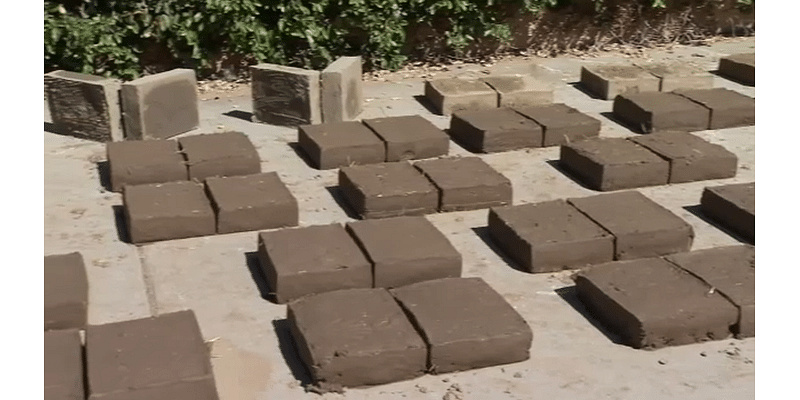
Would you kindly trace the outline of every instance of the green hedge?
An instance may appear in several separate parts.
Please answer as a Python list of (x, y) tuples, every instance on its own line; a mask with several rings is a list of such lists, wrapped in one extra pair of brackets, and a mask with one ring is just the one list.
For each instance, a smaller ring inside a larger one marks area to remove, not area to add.
[[(219, 71), (222, 64), (241, 66), (261, 61), (319, 69), (341, 55), (363, 55), (368, 68), (398, 69), (413, 49), (406, 48), (406, 34), (409, 24), (434, 26), (442, 30), (448, 51), (457, 54), (478, 38), (494, 39), (502, 43), (508, 41), (511, 33), (506, 21), (509, 8), (534, 13), (545, 7), (561, 7), (572, 0), (72, 0), (46, 1), (44, 7), (45, 71), (60, 69), (131, 79), (142, 74), (144, 66), (159, 62), (195, 68), (202, 77)], [(629, 0), (663, 8), (665, 0)], [(601, 6), (607, 0), (590, 0)]]

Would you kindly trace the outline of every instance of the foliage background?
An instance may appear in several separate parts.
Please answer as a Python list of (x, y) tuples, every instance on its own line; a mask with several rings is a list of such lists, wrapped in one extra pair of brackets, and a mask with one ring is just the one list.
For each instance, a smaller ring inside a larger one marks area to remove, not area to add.
[[(342, 55), (362, 55), (367, 69), (397, 69), (412, 57), (431, 58), (431, 51), (409, 37), (409, 28), (427, 27), (439, 44), (434, 56), (463, 56), (478, 42), (495, 43), (483, 53), (496, 51), (511, 40), (512, 28), (508, 21), (522, 14), (535, 15), (546, 8), (558, 10), (579, 5), (592, 7), (596, 23), (607, 23), (624, 5), (657, 10), (686, 3), (707, 3), (715, 0), (342, 0), (45, 0), (44, 5), (44, 33), (45, 71), (60, 69), (131, 79), (143, 74), (182, 66), (196, 69), (200, 77), (219, 75), (223, 72), (247, 70), (240, 67), (259, 62), (265, 62), (320, 69)], [(735, 0), (744, 11), (754, 7), (753, 0)]]

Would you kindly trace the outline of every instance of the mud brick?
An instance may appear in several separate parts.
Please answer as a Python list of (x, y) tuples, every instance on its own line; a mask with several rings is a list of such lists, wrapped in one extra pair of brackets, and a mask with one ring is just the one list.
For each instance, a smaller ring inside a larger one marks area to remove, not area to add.
[(284, 303), (307, 295), (345, 289), (372, 287), (372, 274), (371, 265), (354, 240), (339, 224), (286, 229), (258, 233), (258, 254), (262, 269), (278, 303)]
[(179, 138), (179, 144), (186, 157), (188, 168), (189, 178), (194, 180), (201, 181), (208, 177), (219, 176), (236, 176), (256, 174), (261, 172), (260, 158), (253, 144), (245, 134), (240, 132), (223, 132), (221, 133), (195, 135)]
[(111, 399), (116, 400), (172, 399), (177, 400), (218, 400), (209, 354), (193, 311), (185, 310), (142, 319), (132, 320), (88, 327), (86, 334), (86, 355), (87, 379), (90, 392), (89, 400)]
[(243, 176), (218, 178), (214, 177), (207, 179), (206, 183), (209, 195), (216, 214), (217, 226), (217, 233), (226, 233), (278, 228), (298, 225), (299, 214), (297, 201), (275, 172)]
[(593, 266), (574, 276), (577, 295), (592, 316), (621, 337), (624, 343), (632, 347), (649, 349), (688, 344), (710, 340), (721, 340), (730, 336), (729, 327), (737, 322), (738, 310), (717, 292), (710, 292), (708, 287), (700, 280), (661, 258), (648, 258), (639, 260), (619, 261)]
[(271, 64), (259, 64), (250, 67), (252, 82), (253, 113), (256, 121), (274, 125), (289, 126), (297, 126), (305, 124), (318, 124), (322, 122), (320, 83), (321, 72)]
[(549, 85), (536, 81), (532, 76), (493, 76), (480, 79), (491, 87), (499, 94), (499, 107), (524, 107), (545, 104), (553, 103), (553, 89)]
[(489, 212), (488, 229), (493, 241), (521, 267), (528, 272), (536, 273), (560, 271), (614, 260), (614, 237), (563, 199), (532, 204), (493, 208)]
[(508, 108), (501, 108), (491, 110), (458, 112), (452, 115), (450, 126), (450, 135), (467, 149), (473, 152), (491, 153), (522, 149), (542, 146), (543, 138), (543, 130), (540, 125)]
[(562, 145), (561, 148), (559, 164), (565, 169), (576, 176), (580, 181), (593, 190), (610, 191), (650, 186), (663, 185), (668, 183), (670, 163), (646, 148), (624, 138), (593, 138), (578, 142)]
[(414, 284), (390, 290), (421, 332), (429, 348), (428, 369), (436, 373), (443, 373), (512, 363), (527, 360), (533, 337), (533, 333), (527, 323), (505, 299), (480, 278), (446, 278)]
[(669, 161), (669, 183), (679, 183), (705, 180), (730, 178), (736, 176), (737, 164), (737, 156), (720, 145), (711, 143), (694, 135), (683, 132), (661, 132), (647, 135), (632, 137), (628, 139), (648, 149)]
[(679, 89), (709, 89), (713, 87), (713, 75), (703, 70), (698, 67), (683, 63), (642, 63), (636, 65), (660, 79), (659, 90), (663, 92), (667, 92)]
[(615, 97), (613, 105), (613, 112), (616, 117), (627, 124), (633, 129), (645, 133), (663, 130), (690, 131), (697, 131), (709, 129), (710, 111), (706, 108), (682, 96), (672, 93), (650, 92), (648, 93), (626, 94)]
[(358, 57), (340, 57), (321, 72), (321, 102), (322, 121), (326, 123), (348, 121), (353, 120), (363, 110), (362, 69), (362, 58)]
[(620, 260), (660, 256), (673, 253), (689, 251), (694, 238), (693, 227), (668, 210), (636, 191), (621, 192), (569, 199), (571, 204), (615, 237), (615, 259)]
[(141, 141), (127, 141), (108, 143), (106, 149), (112, 190), (119, 193), (125, 185), (133, 185), (162, 183), (174, 181), (188, 181), (188, 171), (184, 158), (179, 149), (177, 142), (172, 140), (145, 140)]
[(167, 138), (196, 129), (199, 125), (199, 117), (198, 98), (195, 72), (190, 69), (175, 69), (170, 71), (155, 74), (122, 84), (120, 94), (125, 127), (125, 134), (128, 139), (160, 139)]
[(713, 220), (753, 243), (755, 238), (755, 183), (749, 183), (725, 185), (705, 188), (701, 197), (701, 206), (702, 212)]
[(347, 229), (373, 264), (373, 286), (388, 288), (397, 287), (428, 280), (450, 277), (460, 277), (462, 268), (462, 258), (445, 236), (431, 223), (422, 216), (416, 217), (400, 217), (384, 219), (352, 222), (347, 224)]
[(53, 123), (57, 128), (73, 136), (103, 142), (120, 141), (124, 139), (124, 133), (120, 108), (119, 91), (121, 82), (117, 80), (91, 75), (59, 70), (44, 75), (44, 81), (48, 104)]
[(424, 118), (418, 115), (402, 116), (362, 120), (364, 124), (372, 130), (385, 142), (386, 152), (386, 161), (390, 162), (430, 158), (446, 155), (449, 150), (449, 137), (440, 129)]
[(426, 370), (427, 349), (425, 343), (397, 303), (384, 288), (372, 289), (349, 289), (308, 296), (290, 303), (287, 308), (287, 317), (300, 357), (315, 382), (330, 387), (358, 387), (376, 385), (411, 379), (423, 375)]
[(507, 205), (512, 203), (513, 192), (510, 180), (498, 172), (479, 157), (465, 157), (463, 158), (447, 158), (417, 162), (415, 166), (437, 187), (439, 194), (439, 211), (443, 212), (472, 210)]
[(362, 219), (420, 215), (436, 212), (438, 207), (438, 191), (424, 176), (408, 162), (389, 163), (341, 168), (339, 172), (339, 188), (346, 201)]
[(443, 115), (449, 115), (458, 111), (469, 111), (491, 109), (498, 107), (499, 98), (498, 93), (484, 82), (477, 80), (470, 80), (458, 78), (448, 78), (430, 81), (426, 81), (424, 90), (425, 96), (434, 106), (439, 113)]
[(755, 85), (755, 53), (744, 53), (740, 54), (736, 54), (721, 58), (719, 64), (718, 73), (730, 79), (746, 85), (753, 86)]
[(386, 152), (385, 145), (378, 136), (360, 122), (348, 122), (330, 123), (315, 125), (306, 125), (298, 127), (298, 144), (317, 169), (331, 169), (358, 164), (371, 164), (385, 162)]
[(564, 104), (554, 104), (529, 107), (515, 108), (515, 111), (534, 121), (542, 127), (543, 133), (543, 147), (555, 146), (580, 141), (585, 139), (599, 136), (601, 125), (600, 121)]
[(44, 400), (82, 400), (86, 398), (84, 384), (84, 367), (82, 345), (79, 330), (57, 330), (44, 333)]
[(67, 329), (83, 329), (87, 323), (88, 289), (87, 276), (84, 261), (80, 253), (75, 252), (66, 254), (44, 256), (44, 330)]
[(755, 125), (755, 99), (734, 91), (722, 88), (705, 90), (684, 90), (676, 91), (676, 93), (689, 99), (709, 109), (710, 111), (710, 121), (707, 129), (720, 129), (743, 126), (750, 126)]
[(203, 185), (186, 181), (147, 185), (125, 186), (123, 193), (123, 201), (127, 226), (131, 242), (135, 244), (208, 235), (213, 235), (216, 231), (215, 215), (209, 200), (206, 196)]
[(739, 312), (737, 324), (733, 328), (733, 333), (740, 337), (755, 337), (755, 251), (753, 246), (745, 245), (736, 245), (669, 255), (666, 259), (699, 278), (715, 291), (719, 293), (737, 307)]
[(660, 85), (660, 79), (640, 68), (632, 65), (607, 65), (605, 66), (583, 66), (581, 69), (581, 77), (580, 82), (582, 86), (595, 95), (605, 100), (610, 100), (621, 94), (628, 93), (653, 92), (658, 92)]

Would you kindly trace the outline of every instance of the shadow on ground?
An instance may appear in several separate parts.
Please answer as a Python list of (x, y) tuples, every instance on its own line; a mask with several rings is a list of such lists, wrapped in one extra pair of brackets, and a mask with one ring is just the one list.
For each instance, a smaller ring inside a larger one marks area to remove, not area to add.
[(610, 331), (596, 319), (578, 298), (575, 285), (561, 288), (555, 290), (556, 294), (564, 300), (569, 305), (586, 319), (594, 327), (602, 333), (612, 342), (619, 345), (624, 345), (622, 338), (618, 335)]
[(725, 233), (734, 239), (742, 243), (749, 244), (754, 244), (754, 241), (751, 241), (742, 236), (726, 227), (720, 224), (716, 221), (710, 218), (703, 213), (701, 205), (694, 205), (690, 206), (685, 206), (682, 208), (708, 224), (712, 226)]
[(112, 206), (118, 238), (121, 241), (125, 243), (131, 244), (127, 222), (125, 217), (125, 213), (124, 206), (119, 205)]
[(598, 191), (588, 186), (576, 175), (566, 169), (562, 166), (560, 164), (559, 160), (549, 160), (545, 163), (572, 181), (581, 187), (591, 191), (596, 192)]
[(519, 272), (530, 273), (524, 269), (517, 263), (496, 244), (492, 238), (490, 233), (488, 227), (473, 227), (472, 230), (490, 249), (494, 252), (511, 268)]
[(639, 135), (648, 133), (644, 126), (635, 127), (620, 119), (612, 112), (601, 112), (600, 115), (612, 122), (629, 131), (632, 133)]
[(245, 111), (239, 110), (234, 110), (221, 114), (223, 115), (243, 120), (249, 122), (254, 122), (253, 119), (253, 113)]
[(342, 208), (346, 215), (351, 218), (356, 220), (361, 219), (357, 212), (352, 208), (346, 200), (339, 187), (337, 186), (329, 186), (325, 188), (340, 208)]
[(580, 81), (576, 82), (567, 83), (568, 86), (570, 86), (591, 98), (595, 100), (598, 100), (607, 101), (594, 93), (588, 90)]
[(428, 111), (433, 114), (441, 116), (443, 114), (437, 110), (433, 103), (426, 97), (423, 95), (415, 95), (412, 97)]
[(262, 299), (269, 301), (275, 304), (279, 304), (274, 292), (270, 287), (268, 282), (261, 267), (257, 252), (247, 252), (244, 253), (246, 264), (253, 280), (256, 285)]
[(291, 142), (287, 144), (295, 153), (298, 157), (302, 159), (308, 167), (313, 169), (318, 170), (313, 162), (306, 153), (300, 146), (298, 142)]
[(110, 171), (110, 166), (108, 161), (102, 161), (98, 162), (96, 167), (100, 181), (101, 186), (107, 191), (111, 192), (112, 191)]
[(279, 344), (279, 348), (294, 378), (299, 381), (302, 386), (309, 386), (312, 382), (311, 377), (300, 358), (295, 341), (292, 336), (289, 322), (286, 318), (282, 320), (273, 320), (272, 322)]

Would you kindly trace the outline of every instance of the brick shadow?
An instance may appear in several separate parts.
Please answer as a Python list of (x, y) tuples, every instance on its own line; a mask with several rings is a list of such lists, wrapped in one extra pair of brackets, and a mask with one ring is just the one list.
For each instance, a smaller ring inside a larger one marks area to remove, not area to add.
[(570, 306), (581, 315), (594, 327), (615, 344), (621, 345), (625, 345), (620, 336), (612, 332), (597, 320), (578, 298), (575, 285), (561, 288), (555, 290), (556, 294)]
[(298, 157), (302, 159), (305, 164), (310, 168), (316, 170), (321, 170), (315, 166), (313, 162), (305, 152), (300, 146), (298, 142), (291, 142), (287, 144), (295, 153)]
[(274, 330), (278, 339), (279, 348), (283, 357), (293, 376), (303, 387), (307, 387), (313, 383), (311, 376), (300, 358), (296, 343), (291, 333), (290, 323), (286, 318), (282, 320), (272, 320)]
[(124, 206), (120, 205), (113, 205), (112, 208), (114, 216), (118, 239), (124, 243), (133, 244), (130, 239), (129, 232), (126, 219), (125, 214)]
[(489, 232), (488, 227), (473, 227), (472, 230), (479, 238), (511, 268), (517, 271), (529, 274), (529, 272), (524, 269), (497, 245)]
[(633, 133), (638, 135), (645, 134), (649, 133), (644, 126), (640, 126), (636, 127), (620, 119), (612, 112), (601, 112), (600, 115), (612, 122), (629, 131)]
[(756, 86), (750, 84), (728, 76), (720, 73), (719, 70), (712, 70), (714, 71), (709, 71), (709, 73), (726, 80), (746, 87), (751, 88), (755, 87)]
[(223, 113), (222, 115), (243, 120), (249, 122), (254, 122), (254, 114), (250, 112), (239, 110), (234, 110)]
[(96, 166), (101, 186), (108, 192), (112, 192), (111, 180), (110, 171), (110, 165), (108, 161), (102, 161), (98, 162)]
[(267, 280), (261, 267), (257, 252), (246, 252), (244, 255), (247, 267), (262, 299), (266, 300), (274, 304), (278, 304), (277, 299)]
[(443, 114), (437, 110), (433, 104), (431, 103), (429, 99), (423, 95), (414, 95), (413, 98), (429, 112), (435, 115), (439, 115), (442, 116)]

